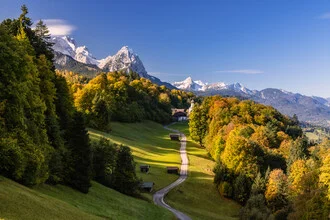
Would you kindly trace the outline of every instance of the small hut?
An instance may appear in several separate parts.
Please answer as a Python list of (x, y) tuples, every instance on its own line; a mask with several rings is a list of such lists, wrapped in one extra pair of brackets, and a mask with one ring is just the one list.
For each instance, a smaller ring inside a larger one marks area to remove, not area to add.
[(179, 168), (177, 167), (167, 167), (167, 173), (172, 174), (179, 174)]
[(140, 171), (144, 173), (149, 173), (150, 167), (150, 165), (140, 165)]
[(140, 186), (141, 190), (148, 192), (151, 192), (153, 189), (154, 184), (155, 186), (154, 182), (143, 182)]
[(173, 133), (169, 134), (171, 140), (177, 141), (181, 141), (180, 140), (181, 135), (176, 133)]

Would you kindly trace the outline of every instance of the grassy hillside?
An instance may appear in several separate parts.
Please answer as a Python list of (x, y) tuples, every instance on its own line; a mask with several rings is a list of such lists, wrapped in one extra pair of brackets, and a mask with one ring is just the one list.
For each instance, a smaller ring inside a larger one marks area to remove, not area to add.
[(205, 149), (202, 149), (189, 138), (189, 133), (188, 124), (185, 122), (180, 122), (169, 127), (171, 128), (179, 130), (185, 133), (188, 138), (187, 141), (187, 150), (189, 161), (189, 175), (187, 180), (168, 194), (166, 201), (173, 207), (188, 214), (188, 215), (194, 219), (237, 219), (240, 206), (234, 202), (220, 196), (213, 183), (213, 172), (212, 172), (215, 162), (210, 159)]
[(5, 178), (0, 176), (0, 219), (77, 219), (152, 219), (173, 219), (173, 215), (168, 211), (145, 201), (127, 196), (105, 187), (93, 181), (89, 194), (84, 194), (65, 186), (60, 185), (56, 186), (43, 185), (31, 189)]
[(172, 219), (173, 217), (172, 213), (157, 206), (149, 202), (127, 196), (115, 191), (93, 181), (93, 184), (88, 194), (80, 193), (68, 187), (60, 185), (56, 187), (45, 185), (36, 188), (37, 191), (66, 202), (86, 212), (103, 218), (118, 219)]
[[(166, 173), (166, 166), (180, 166), (181, 162), (179, 153), (180, 143), (171, 141), (169, 137), (169, 131), (165, 130), (161, 125), (150, 121), (146, 121), (142, 123), (111, 123), (112, 131), (110, 134), (97, 131), (93, 129), (89, 129), (90, 139), (96, 140), (102, 136), (107, 138), (114, 142), (123, 144), (131, 147), (135, 160), (137, 164), (136, 168), (138, 176), (142, 178), (145, 181), (153, 181), (155, 184), (155, 190), (161, 189), (176, 180), (179, 176)], [(139, 169), (139, 164), (145, 164), (152, 165), (149, 174), (141, 173)], [(151, 199), (151, 195), (147, 196)]]
[(68, 219), (99, 219), (98, 217), (87, 213), (82, 210), (67, 203), (46, 195), (35, 190), (28, 188), (10, 180), (1, 176), (0, 177), (0, 219)]
[[(5, 201), (0, 203), (0, 218), (9, 219), (29, 219), (97, 219), (103, 218), (116, 219), (174, 219), (172, 213), (149, 202), (126, 196), (93, 181), (89, 194), (83, 194), (68, 187), (60, 185), (56, 186), (43, 185), (30, 189), (0, 176), (0, 201)], [(92, 140), (96, 140), (102, 136), (110, 139), (114, 142), (125, 144), (131, 147), (137, 164), (137, 173), (144, 181), (152, 181), (156, 183), (155, 188), (159, 189), (173, 182), (179, 176), (166, 174), (165, 166), (180, 166), (179, 143), (171, 141), (168, 136), (169, 132), (157, 123), (148, 121), (141, 123), (130, 124), (120, 123), (112, 123), (113, 131), (109, 134), (90, 129), (89, 133)], [(220, 197), (213, 184), (213, 175), (212, 170), (215, 163), (209, 159), (205, 150), (200, 148), (188, 139), (187, 148), (190, 164), (190, 170), (189, 177), (185, 183), (172, 191), (166, 198), (167, 202), (174, 207), (186, 213), (194, 219), (234, 219), (238, 212), (239, 206), (231, 201)], [(149, 174), (140, 173), (138, 164), (151, 164), (151, 170)], [(188, 127), (186, 123), (180, 123), (170, 126), (188, 134)], [(151, 200), (152, 194), (145, 194)]]

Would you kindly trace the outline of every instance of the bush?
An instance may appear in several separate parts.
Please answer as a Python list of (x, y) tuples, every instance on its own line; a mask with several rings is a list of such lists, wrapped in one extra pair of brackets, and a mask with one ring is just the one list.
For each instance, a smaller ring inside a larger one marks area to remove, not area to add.
[(238, 202), (242, 204), (244, 204), (247, 200), (249, 197), (251, 185), (251, 182), (249, 178), (245, 176), (245, 174), (244, 173), (240, 173), (240, 175), (235, 179), (234, 184), (234, 199)]
[(228, 198), (232, 198), (233, 194), (233, 189), (230, 183), (226, 182), (222, 182), (218, 187), (218, 189), (221, 195)]
[(266, 202), (264, 196), (265, 195), (259, 194), (255, 195), (252, 195), (248, 200), (246, 204), (240, 211), (240, 219), (246, 219), (265, 220), (269, 220), (274, 219), (274, 216), (272, 214), (270, 209), (266, 206)]

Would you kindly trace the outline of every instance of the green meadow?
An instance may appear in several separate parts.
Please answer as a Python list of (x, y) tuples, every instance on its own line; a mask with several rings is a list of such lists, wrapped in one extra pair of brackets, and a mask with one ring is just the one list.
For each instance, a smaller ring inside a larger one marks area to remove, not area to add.
[[(132, 150), (136, 164), (136, 171), (139, 177), (144, 181), (151, 181), (155, 183), (154, 192), (166, 186), (175, 181), (179, 175), (167, 174), (166, 169), (167, 166), (176, 166), (180, 167), (181, 161), (179, 153), (180, 143), (170, 140), (169, 135), (170, 131), (164, 129), (162, 125), (149, 121), (145, 121), (142, 123), (111, 123), (112, 131), (111, 133), (105, 133), (93, 129), (89, 129), (90, 139), (95, 141), (101, 137), (109, 138), (113, 142), (129, 146)], [(142, 164), (146, 164), (151, 166), (150, 171), (148, 174), (140, 172), (139, 167)], [(147, 197), (151, 199), (150, 193)]]
[[(171, 212), (152, 204), (152, 193), (142, 193), (144, 199), (140, 199), (129, 197), (95, 182), (93, 182), (88, 194), (84, 194), (63, 185), (51, 186), (46, 184), (30, 188), (26, 187), (0, 176), (0, 219), (22, 219), (22, 215), (26, 219), (175, 219)], [(153, 181), (155, 185), (154, 191), (163, 188), (176, 180), (179, 176), (166, 173), (166, 166), (180, 166), (181, 160), (179, 154), (180, 142), (170, 141), (168, 130), (164, 129), (162, 125), (149, 121), (141, 123), (112, 123), (112, 133), (101, 132), (93, 129), (89, 129), (90, 139), (95, 142), (101, 137), (107, 138), (114, 142), (126, 145), (131, 147), (136, 163), (136, 170), (139, 177), (144, 181)], [(187, 136), (187, 150), (190, 163), (188, 179), (182, 184), (169, 193), (165, 199), (167, 203), (179, 210), (188, 214), (193, 219), (236, 219), (240, 206), (235, 203), (220, 196), (213, 183), (213, 170), (214, 162), (208, 156), (207, 152), (189, 139), (188, 123), (177, 123), (169, 127), (184, 132)], [(141, 173), (139, 169), (139, 164), (147, 164), (151, 166), (149, 174)]]
[(187, 137), (187, 150), (189, 162), (189, 175), (186, 181), (168, 194), (165, 200), (171, 206), (187, 214), (194, 219), (221, 219), (225, 220), (233, 219), (237, 220), (240, 206), (236, 203), (220, 196), (213, 182), (213, 177), (214, 175), (212, 171), (215, 163), (208, 155), (205, 149), (199, 147), (199, 145), (193, 142), (189, 136), (188, 122), (180, 122), (170, 126), (170, 128), (182, 131)]
[(42, 219), (66, 219), (70, 220), (81, 219), (145, 219), (173, 219), (173, 215), (168, 211), (143, 200), (130, 197), (122, 194), (116, 191), (103, 186), (95, 182), (92, 182), (92, 187), (87, 195), (62, 185), (53, 186), (47, 185), (42, 185), (31, 188), (26, 187), (8, 179), (0, 176), (0, 219), (29, 219), (33, 220)]

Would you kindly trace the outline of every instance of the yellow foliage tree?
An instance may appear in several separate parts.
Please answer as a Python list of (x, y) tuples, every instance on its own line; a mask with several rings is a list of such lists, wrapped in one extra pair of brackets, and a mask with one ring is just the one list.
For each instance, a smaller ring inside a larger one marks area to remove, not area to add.
[(319, 179), (320, 183), (325, 184), (323, 185), (327, 187), (327, 196), (329, 200), (330, 198), (330, 155), (328, 154), (323, 160), (323, 164), (321, 168), (320, 169), (320, 175)]
[(289, 185), (289, 189), (290, 193), (292, 196), (296, 196), (304, 192), (302, 181), (303, 181), (304, 174), (305, 176), (308, 171), (308, 168), (305, 160), (300, 159), (298, 160), (297, 160), (291, 165), (290, 170), (290, 174), (288, 178)]
[(286, 187), (287, 185), (287, 177), (281, 169), (274, 169), (276, 170), (272, 170), (269, 176), (269, 177), (266, 188), (265, 197), (269, 205), (272, 209), (274, 211), (278, 210), (284, 207), (287, 203)]

